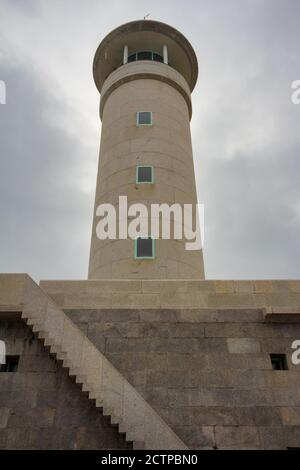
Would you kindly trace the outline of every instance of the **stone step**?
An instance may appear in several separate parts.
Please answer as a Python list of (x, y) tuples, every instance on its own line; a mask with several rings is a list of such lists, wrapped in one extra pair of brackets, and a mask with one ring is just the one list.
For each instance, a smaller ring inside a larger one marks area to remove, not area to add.
[(32, 330), (35, 334), (40, 329), (39, 325), (37, 323), (36, 319), (32, 318), (28, 318), (27, 323), (27, 325), (32, 326)]
[(144, 450), (145, 448), (145, 442), (143, 441), (133, 441), (133, 450)]
[(38, 334), (43, 332), (46, 338), (47, 337), (49, 336), (49, 331), (46, 329), (40, 324), (36, 322), (32, 325), (31, 324), (32, 330), (33, 332)]
[(49, 337), (43, 338), (42, 337), (44, 345), (44, 346), (49, 349), (50, 354), (52, 355), (56, 355), (57, 358), (57, 354), (56, 350), (57, 346), (54, 342), (52, 338), (48, 336)]
[[(61, 352), (58, 355), (59, 358), (62, 358), (63, 363), (63, 367), (68, 368), (70, 370), (72, 368), (74, 368), (73, 363), (70, 361), (68, 355), (67, 357), (67, 353)], [(73, 376), (76, 375), (69, 372), (69, 375)]]
[(111, 423), (114, 425), (119, 425), (120, 421), (120, 417), (115, 415), (113, 410), (112, 409), (111, 416)]
[(126, 433), (127, 428), (126, 424), (124, 424), (121, 420), (121, 423), (119, 419), (119, 432), (122, 433)]
[[(50, 344), (48, 344), (49, 347), (50, 345), (50, 351), (52, 354), (56, 354), (56, 355), (60, 353), (61, 351), (61, 350), (60, 346), (54, 343)], [(50, 343), (50, 341), (48, 342)]]
[(75, 381), (77, 384), (81, 384), (85, 382), (86, 380), (86, 376), (82, 375), (76, 375), (75, 377)]
[[(40, 339), (44, 339), (46, 342), (49, 337), (49, 333), (45, 331), (39, 330), (38, 329), (37, 334), (38, 338)], [(45, 346), (50, 346), (51, 343), (46, 345), (44, 341)]]
[(127, 431), (126, 434), (126, 441), (129, 442), (140, 442), (142, 437), (141, 434), (140, 430), (138, 430), (132, 429), (134, 430)]
[(71, 365), (69, 367), (68, 365), (69, 371), (69, 376), (75, 376), (79, 375), (80, 376), (84, 375), (84, 374), (81, 368), (77, 368), (72, 366), (71, 363), (70, 364), (68, 360), (67, 362)]
[[(82, 391), (84, 392), (88, 392), (88, 393), (90, 392), (88, 384), (87, 385), (85, 381), (82, 385)], [(90, 397), (88, 398), (93, 399), (93, 397)]]
[(92, 388), (90, 386), (88, 391), (89, 393), (89, 399), (94, 400), (96, 400), (98, 398), (99, 394), (100, 393), (98, 393)]
[[(104, 407), (103, 405), (103, 415), (106, 416), (112, 417), (113, 413), (113, 409), (112, 408), (105, 405)], [(118, 422), (113, 422), (115, 423), (111, 423), (114, 424), (118, 424)]]
[[(67, 353), (65, 352), (60, 351), (60, 352), (56, 354), (58, 355), (56, 355), (58, 360), (63, 361), (65, 361), (67, 358)], [(62, 366), (67, 368), (67, 366), (63, 366), (65, 365)]]
[(97, 398), (96, 399), (96, 406), (97, 408), (101, 408), (102, 410), (103, 406), (103, 399)]

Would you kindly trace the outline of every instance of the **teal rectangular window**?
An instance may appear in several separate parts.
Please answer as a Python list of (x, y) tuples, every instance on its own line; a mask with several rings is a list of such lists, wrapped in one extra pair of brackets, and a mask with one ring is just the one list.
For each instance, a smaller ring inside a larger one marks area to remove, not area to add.
[(152, 112), (148, 111), (138, 111), (137, 114), (137, 126), (152, 126)]
[(136, 169), (136, 184), (147, 183), (154, 183), (154, 170), (153, 166), (137, 166)]
[(142, 238), (144, 237), (140, 237), (136, 239), (135, 238), (134, 251), (134, 255), (135, 259), (154, 259), (155, 257), (155, 239), (154, 239), (150, 237)]

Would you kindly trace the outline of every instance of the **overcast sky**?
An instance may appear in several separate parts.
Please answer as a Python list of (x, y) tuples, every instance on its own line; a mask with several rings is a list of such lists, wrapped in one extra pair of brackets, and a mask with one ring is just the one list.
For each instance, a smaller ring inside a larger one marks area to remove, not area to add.
[(206, 277), (223, 279), (300, 278), (300, 106), (291, 103), (291, 82), (300, 78), (300, 0), (131, 0), (0, 0), (0, 79), (7, 84), (7, 104), (0, 104), (0, 272), (26, 272), (36, 279), (86, 279), (87, 272), (101, 123), (98, 116), (99, 96), (92, 79), (92, 62), (94, 53), (102, 38), (120, 24), (143, 17), (148, 12), (153, 19), (168, 23), (182, 32), (192, 43), (198, 58), (200, 74), (193, 98), (192, 137), (199, 201), (205, 204), (205, 244), (204, 249)]

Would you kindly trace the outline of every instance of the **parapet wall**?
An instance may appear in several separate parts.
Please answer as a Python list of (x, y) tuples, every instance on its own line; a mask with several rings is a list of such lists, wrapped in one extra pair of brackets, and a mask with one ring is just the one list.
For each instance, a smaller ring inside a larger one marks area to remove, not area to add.
[(260, 280), (240, 281), (230, 280), (226, 281), (216, 280), (107, 280), (85, 280), (83, 281), (41, 281), (40, 286), (60, 307), (68, 309), (80, 309), (111, 308), (122, 309), (133, 308), (146, 309), (150, 308), (163, 309), (186, 308), (191, 309), (264, 308), (266, 313), (300, 313), (300, 280)]

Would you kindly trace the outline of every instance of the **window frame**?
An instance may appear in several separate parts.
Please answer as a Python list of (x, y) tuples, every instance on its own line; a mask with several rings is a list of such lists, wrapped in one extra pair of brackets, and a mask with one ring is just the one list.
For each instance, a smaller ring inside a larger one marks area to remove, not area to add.
[[(19, 363), (20, 359), (20, 355), (6, 355), (6, 359), (4, 364), (0, 364), (0, 373), (14, 373), (18, 372)], [(11, 366), (13, 365), (13, 370), (11, 370)]]
[[(153, 57), (154, 53), (153, 50), (141, 50), (136, 52), (136, 59), (137, 63), (139, 61), (153, 61)], [(144, 53), (149, 53), (151, 54), (151, 58), (149, 59), (142, 59), (138, 58), (139, 54), (146, 54)]]
[[(138, 127), (142, 127), (146, 126), (151, 127), (153, 124), (153, 115), (152, 111), (137, 111), (136, 116), (136, 126)], [(140, 124), (139, 121), (139, 117), (140, 113), (147, 113), (145, 112), (150, 113), (150, 123), (148, 124)]]
[[(128, 55), (128, 63), (136, 62), (141, 61), (152, 61), (162, 63), (164, 63), (163, 57), (160, 53), (153, 50), (139, 50)], [(150, 59), (138, 59), (138, 54), (141, 53), (146, 53), (144, 52), (148, 52), (152, 54), (152, 58)], [(154, 59), (154, 55), (155, 55), (160, 58), (160, 60)], [(134, 56), (136, 58), (132, 59), (130, 59)]]
[[(155, 248), (155, 238), (151, 237), (139, 237), (135, 238), (134, 243), (134, 258), (137, 260), (151, 260), (155, 259), (156, 255)], [(137, 244), (139, 239), (151, 239), (152, 241), (152, 256), (137, 256)]]
[[(151, 165), (137, 165), (136, 168), (136, 184), (154, 184), (154, 167)], [(140, 168), (151, 168), (151, 181), (139, 181), (138, 177), (139, 169)]]
[[(270, 353), (270, 359), (273, 371), (285, 371), (289, 370), (288, 365), (287, 355), (284, 353)], [(274, 368), (273, 365), (276, 362), (282, 367), (278, 368)]]

